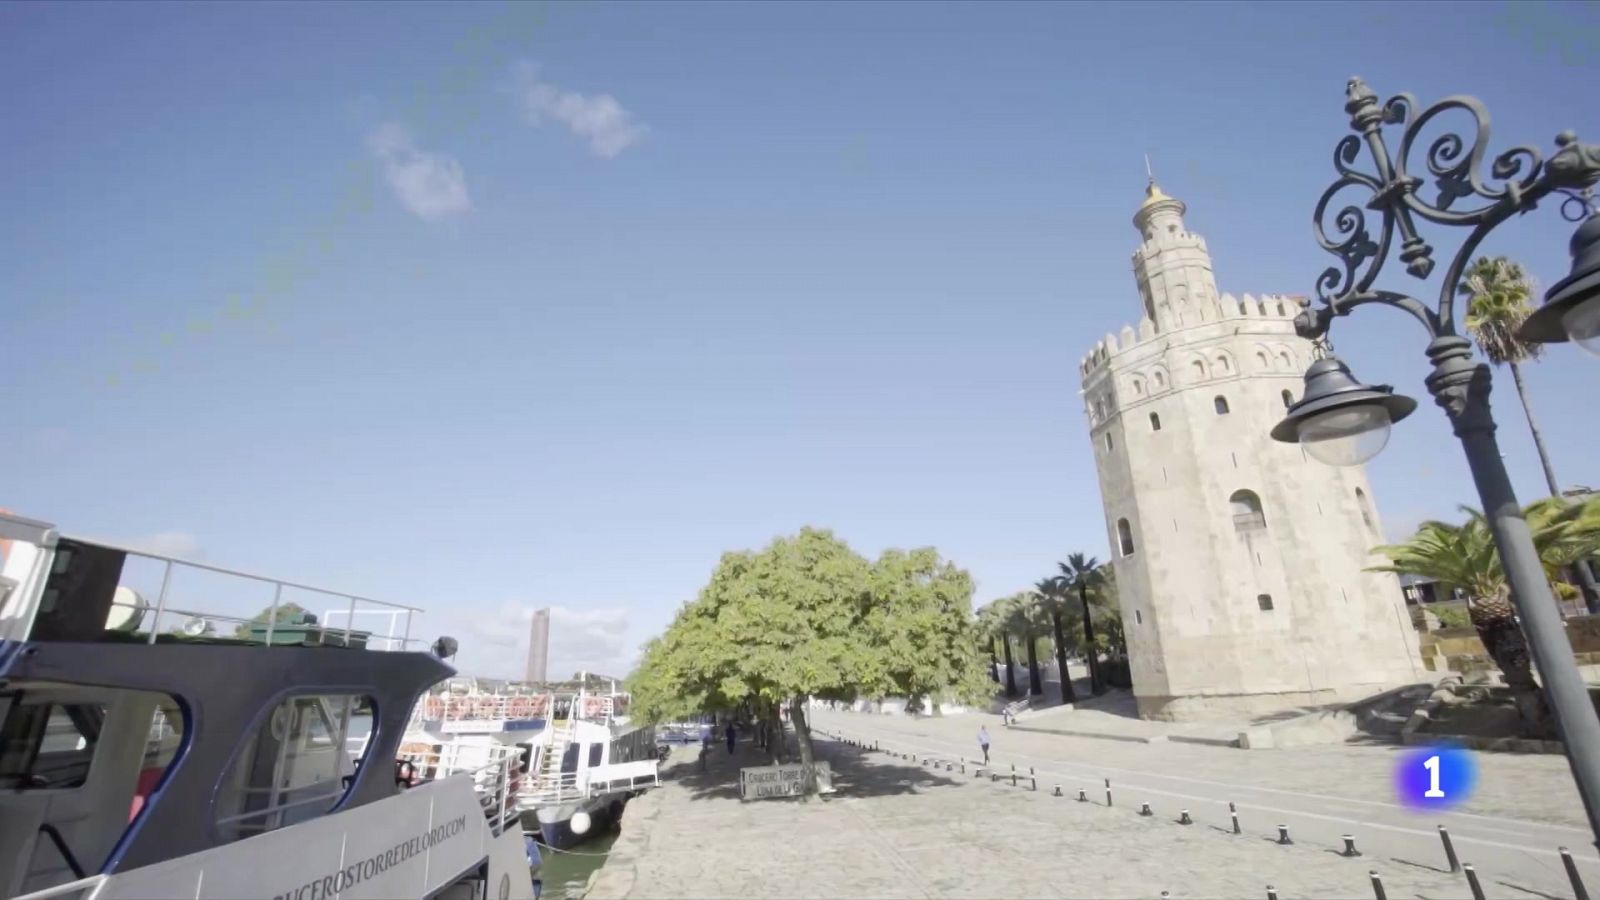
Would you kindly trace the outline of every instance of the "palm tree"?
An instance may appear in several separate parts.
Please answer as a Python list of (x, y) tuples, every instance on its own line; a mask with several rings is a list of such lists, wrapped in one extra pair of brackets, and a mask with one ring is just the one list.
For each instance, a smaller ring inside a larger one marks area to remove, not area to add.
[(1055, 652), (1061, 686), (1062, 704), (1074, 703), (1076, 699), (1068, 669), (1062, 619), (1063, 606), (1066, 598), (1065, 590), (1055, 578), (1047, 578), (1036, 583), (1035, 590), (1043, 605), (1048, 609), (1051, 619)]
[(1094, 630), (1090, 609), (1089, 592), (1101, 583), (1102, 577), (1098, 569), (1098, 560), (1081, 553), (1069, 554), (1067, 562), (1057, 564), (1061, 574), (1056, 578), (1063, 590), (1076, 588), (1082, 608), (1086, 652), (1092, 695), (1099, 695), (1105, 692), (1105, 686), (1099, 669)]
[[(1431, 577), (1447, 589), (1460, 589), (1468, 595), (1469, 616), (1489, 654), (1503, 672), (1529, 734), (1546, 733), (1549, 711), (1533, 678), (1526, 642), (1517, 621), (1511, 595), (1487, 521), (1482, 513), (1469, 507), (1460, 507), (1469, 519), (1462, 525), (1427, 520), (1406, 543), (1376, 547), (1374, 551), (1388, 557), (1392, 563), (1370, 570)], [(1530, 505), (1524, 512), (1542, 565), (1548, 575), (1600, 550), (1600, 500), (1570, 505), (1560, 498), (1548, 498)]]
[(1038, 664), (1038, 640), (1043, 635), (1046, 616), (1044, 606), (1031, 592), (1023, 591), (1002, 600), (1006, 605), (1008, 630), (1022, 639), (1025, 645), (1029, 671), (1029, 695), (1039, 696), (1043, 694)]
[(997, 639), (1001, 644), (1004, 656), (1005, 682), (1005, 692), (1007, 697), (1014, 697), (1017, 693), (1010, 642), (1007, 632), (1009, 612), (1006, 599), (992, 601), (977, 612), (980, 631), (988, 645), (991, 663), (994, 662), (993, 644)]
[[(1519, 264), (1503, 256), (1493, 258), (1481, 257), (1470, 266), (1457, 291), (1466, 297), (1466, 326), (1491, 364), (1509, 366), (1551, 496), (1561, 498), (1562, 492), (1540, 430), (1531, 411), (1520, 364), (1537, 360), (1542, 350), (1542, 344), (1524, 342), (1517, 337), (1517, 331), (1533, 310), (1531, 301), (1535, 286)], [(1589, 613), (1600, 613), (1600, 586), (1596, 585), (1593, 573), (1584, 561), (1574, 566)]]

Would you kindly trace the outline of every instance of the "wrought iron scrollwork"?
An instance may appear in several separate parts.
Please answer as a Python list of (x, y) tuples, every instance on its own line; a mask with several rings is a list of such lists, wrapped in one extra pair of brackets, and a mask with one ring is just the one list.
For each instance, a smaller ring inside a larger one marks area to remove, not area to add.
[[(1316, 292), (1328, 313), (1306, 319), (1308, 332), (1325, 333), (1332, 317), (1347, 314), (1353, 307), (1374, 302), (1410, 312), (1435, 337), (1455, 334), (1453, 321), (1456, 287), (1470, 256), (1490, 230), (1514, 214), (1532, 209), (1540, 199), (1556, 191), (1564, 195), (1561, 214), (1572, 221), (1598, 213), (1593, 187), (1600, 181), (1600, 146), (1580, 143), (1570, 130), (1556, 137), (1557, 150), (1546, 163), (1536, 147), (1519, 145), (1490, 158), (1486, 179), (1484, 168), (1490, 130), (1488, 112), (1475, 97), (1451, 96), (1413, 115), (1418, 106), (1411, 94), (1399, 93), (1380, 105), (1375, 93), (1356, 77), (1347, 84), (1345, 107), (1353, 133), (1338, 141), (1333, 157), (1337, 178), (1321, 196), (1312, 218), (1317, 243), (1340, 260), (1317, 278)], [(1436, 311), (1405, 293), (1372, 289), (1397, 235), (1400, 242), (1399, 258), (1412, 276), (1425, 281), (1434, 269), (1433, 249), (1417, 231), (1417, 220), (1472, 229), (1451, 261), (1441, 287)], [(1431, 141), (1422, 161), (1429, 180), (1413, 173), (1411, 155), (1424, 129), (1444, 113), (1462, 111), (1473, 117), (1472, 140), (1453, 130)], [(1384, 126), (1401, 126), (1399, 152), (1391, 156), (1383, 136)], [(1368, 194), (1361, 205), (1335, 203), (1335, 196), (1352, 189)], [(1354, 167), (1364, 145), (1373, 170), (1367, 173)], [(1381, 221), (1369, 222), (1368, 212), (1380, 214)], [(1464, 209), (1474, 199), (1485, 202)], [(1419, 192), (1428, 187), (1430, 198)]]

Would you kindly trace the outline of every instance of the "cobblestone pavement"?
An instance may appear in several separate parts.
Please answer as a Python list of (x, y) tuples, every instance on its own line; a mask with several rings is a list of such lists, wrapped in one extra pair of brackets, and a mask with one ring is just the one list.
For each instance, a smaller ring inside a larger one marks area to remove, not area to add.
[[(833, 765), (838, 793), (826, 800), (773, 800), (742, 802), (737, 798), (737, 766), (764, 764), (753, 749), (743, 746), (734, 758), (718, 750), (708, 772), (700, 773), (693, 749), (683, 749), (668, 768), (664, 786), (631, 802), (610, 858), (590, 886), (588, 900), (631, 898), (848, 898), (1127, 897), (1264, 897), (1270, 883), (1281, 897), (1373, 897), (1368, 870), (1378, 870), (1388, 897), (1468, 897), (1466, 882), (1439, 869), (1375, 855), (1350, 860), (1308, 841), (1281, 847), (1259, 831), (1237, 836), (1210, 823), (1177, 824), (1175, 807), (1163, 803), (1151, 817), (1140, 817), (1133, 796), (1107, 809), (1102, 795), (1087, 803), (1052, 795), (1044, 784), (1038, 792), (959, 773), (818, 738), (819, 754)], [(1562, 896), (1565, 892), (1525, 891), (1486, 877), (1483, 884), (1490, 897)]]
[(1159, 813), (1187, 807), (1202, 826), (1229, 827), (1227, 802), (1236, 802), (1244, 830), (1265, 835), (1284, 822), (1298, 842), (1326, 850), (1340, 847), (1342, 834), (1353, 834), (1367, 858), (1440, 868), (1446, 865), (1437, 826), (1446, 825), (1461, 859), (1474, 864), (1492, 895), (1496, 884), (1513, 896), (1572, 896), (1572, 891), (1556, 848), (1570, 847), (1590, 884), (1600, 883), (1600, 867), (1566, 760), (1562, 756), (1477, 753), (1479, 783), (1473, 798), (1454, 812), (1417, 814), (1394, 802), (1392, 768), (1398, 748), (1391, 745), (1340, 745), (1257, 751), (1182, 743), (1137, 743), (1024, 731), (1002, 727), (997, 716), (976, 714), (931, 719), (821, 711), (812, 713), (815, 727), (904, 753), (957, 759), (975, 755), (977, 726), (986, 723), (992, 738), (992, 757), (1002, 767), (1036, 768), (1043, 794), (1059, 783), (1070, 796), (1081, 786), (1103, 797), (1102, 779), (1111, 778), (1120, 804), (1149, 801)]

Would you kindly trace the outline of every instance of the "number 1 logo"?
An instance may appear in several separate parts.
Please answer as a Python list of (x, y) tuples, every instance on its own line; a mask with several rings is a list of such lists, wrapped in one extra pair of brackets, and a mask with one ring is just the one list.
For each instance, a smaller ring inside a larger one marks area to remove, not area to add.
[(1424, 767), (1429, 773), (1429, 787), (1424, 793), (1424, 798), (1445, 798), (1445, 793), (1440, 787), (1440, 769), (1441, 757), (1436, 754), (1425, 760)]

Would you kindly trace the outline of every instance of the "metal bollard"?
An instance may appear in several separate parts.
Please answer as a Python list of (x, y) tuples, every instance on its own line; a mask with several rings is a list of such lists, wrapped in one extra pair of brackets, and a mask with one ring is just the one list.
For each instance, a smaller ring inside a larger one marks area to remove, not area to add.
[(997, 783), (1000, 777), (997, 773), (991, 773), (991, 783)]
[(1228, 805), (1232, 824), (1232, 830), (1234, 834), (1242, 834), (1234, 802), (1230, 801)]
[(1362, 856), (1359, 850), (1356, 849), (1353, 835), (1345, 834), (1341, 836), (1344, 843), (1344, 849), (1339, 855), (1348, 858), (1353, 858)]
[(1278, 895), (1274, 887), (1270, 884), (1266, 886), (1267, 894), (1267, 900), (1278, 900)]
[(1105, 785), (1106, 801), (1108, 808), (1112, 808), (1113, 804), (1111, 787), (1109, 779), (1105, 779)]
[(1439, 825), (1438, 829), (1446, 855), (1450, 873), (1459, 873), (1462, 869), (1448, 832), (1445, 826)]
[(1190, 825), (1194, 823), (1187, 809), (1182, 809), (1180, 817), (1179, 824), (1184, 825)]
[(1054, 788), (1052, 796), (1057, 797), (1063, 796), (1061, 787), (1058, 783)]
[(1476, 872), (1474, 868), (1471, 864), (1464, 864), (1463, 867), (1473, 900), (1487, 900), (1478, 880)]
[(1566, 847), (1560, 847), (1559, 851), (1570, 882), (1572, 886), (1575, 900), (1588, 900), (1587, 892), (1571, 854)]
[(1153, 815), (1148, 801), (1141, 804), (1139, 812), (1139, 816), (1149, 816)]
[(1031, 790), (1037, 792), (1037, 781), (1036, 777), (1030, 777), (1031, 786)]
[(1284, 824), (1278, 824), (1279, 837), (1277, 843), (1280, 845), (1292, 845), (1293, 842), (1290, 836), (1288, 826)]
[(1077, 802), (1087, 802), (1086, 790), (1079, 788), (1077, 796)]
[(1369, 870), (1369, 874), (1374, 892), (1375, 900), (1387, 900), (1386, 894), (1380, 877), (1376, 870)]

